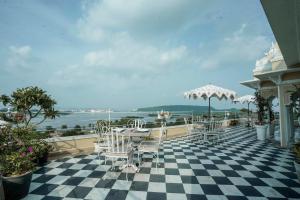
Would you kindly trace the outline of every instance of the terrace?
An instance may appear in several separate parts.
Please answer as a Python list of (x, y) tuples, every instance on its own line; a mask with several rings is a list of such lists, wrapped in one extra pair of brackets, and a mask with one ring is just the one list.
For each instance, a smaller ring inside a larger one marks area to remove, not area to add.
[[(96, 153), (65, 157), (53, 160), (43, 167), (34, 172), (29, 195), (24, 199), (119, 199), (221, 199), (282, 199), (291, 198), (300, 199), (300, 185), (297, 179), (293, 162), (293, 156), (290, 151), (276, 147), (270, 142), (257, 141), (255, 130), (239, 126), (227, 129), (228, 135), (225, 142), (218, 144), (202, 144), (196, 135), (192, 137), (187, 135), (165, 140), (162, 144), (159, 153), (159, 163), (158, 168), (154, 167), (156, 159), (152, 159), (152, 155), (145, 156), (138, 173), (128, 168), (121, 170), (117, 167), (113, 170), (110, 162), (104, 163), (104, 158), (98, 159)], [(129, 175), (126, 181), (126, 171)], [(137, 154), (133, 157), (136, 161)]]

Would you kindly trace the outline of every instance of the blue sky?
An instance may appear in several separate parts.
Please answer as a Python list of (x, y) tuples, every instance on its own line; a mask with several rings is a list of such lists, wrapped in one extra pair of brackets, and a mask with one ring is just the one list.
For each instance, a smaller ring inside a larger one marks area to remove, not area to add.
[[(30, 0), (26, 1), (16, 0), (0, 0), (0, 93), (8, 94), (19, 87), (36, 85), (48, 91), (57, 101), (59, 107), (91, 107), (123, 109), (132, 109), (137, 107), (173, 104), (207, 105), (206, 101), (184, 99), (183, 92), (210, 83), (236, 91), (240, 95), (250, 94), (254, 92), (238, 83), (251, 79), (255, 61), (264, 55), (274, 39), (273, 35), (259, 0), (212, 0), (208, 1), (190, 0), (132, 0), (128, 1), (116, 0), (83, 1), (53, 0)], [(218, 108), (225, 107), (236, 107), (229, 102), (219, 102), (213, 99), (213, 105)]]

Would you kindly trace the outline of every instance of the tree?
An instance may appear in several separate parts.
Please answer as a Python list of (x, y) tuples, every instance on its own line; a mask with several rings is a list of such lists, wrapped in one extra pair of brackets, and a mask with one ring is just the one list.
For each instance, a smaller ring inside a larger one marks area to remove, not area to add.
[(30, 87), (20, 88), (13, 92), (11, 96), (3, 95), (0, 98), (0, 102), (5, 106), (9, 106), (18, 113), (15, 115), (13, 120), (19, 125), (22, 124), (26, 127), (29, 125), (33, 118), (35, 118), (39, 115), (42, 115), (42, 119), (34, 125), (40, 124), (47, 119), (53, 119), (59, 116), (59, 112), (54, 108), (56, 101), (52, 99), (50, 95), (47, 95), (45, 91), (38, 87)]
[(258, 121), (258, 125), (263, 125), (264, 121), (264, 116), (266, 109), (266, 108), (268, 105), (268, 104), (265, 98), (262, 96), (261, 95), (259, 91), (256, 91), (255, 94), (255, 102), (257, 109)]

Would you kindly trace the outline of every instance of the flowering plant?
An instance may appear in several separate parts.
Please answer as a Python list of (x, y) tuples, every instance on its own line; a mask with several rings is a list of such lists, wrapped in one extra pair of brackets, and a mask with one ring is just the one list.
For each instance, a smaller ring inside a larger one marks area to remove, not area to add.
[(164, 111), (163, 110), (160, 112), (158, 112), (158, 119), (166, 119), (170, 118), (171, 115), (170, 112)]
[(13, 129), (9, 126), (0, 128), (0, 162), (0, 172), (5, 176), (12, 176), (21, 175), (25, 173), (33, 170), (35, 166), (32, 161), (34, 157), (34, 150), (32, 146), (27, 146), (29, 140), (28, 136), (30, 133), (28, 129), (22, 128), (15, 128)]

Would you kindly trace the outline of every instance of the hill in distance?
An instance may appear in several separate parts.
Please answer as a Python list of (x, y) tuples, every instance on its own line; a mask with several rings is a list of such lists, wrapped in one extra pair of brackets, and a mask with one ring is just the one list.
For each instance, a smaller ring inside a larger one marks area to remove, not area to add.
[[(189, 112), (200, 112), (198, 113), (207, 112), (208, 110), (208, 106), (204, 106), (186, 105), (164, 105), (162, 106), (158, 106), (148, 107), (138, 108), (137, 111), (144, 112), (155, 112), (163, 110), (165, 111), (176, 112), (188, 111)], [(237, 111), (239, 110), (234, 108), (228, 109), (216, 109), (213, 107), (211, 107), (211, 111), (225, 111), (223, 110), (232, 111)]]

